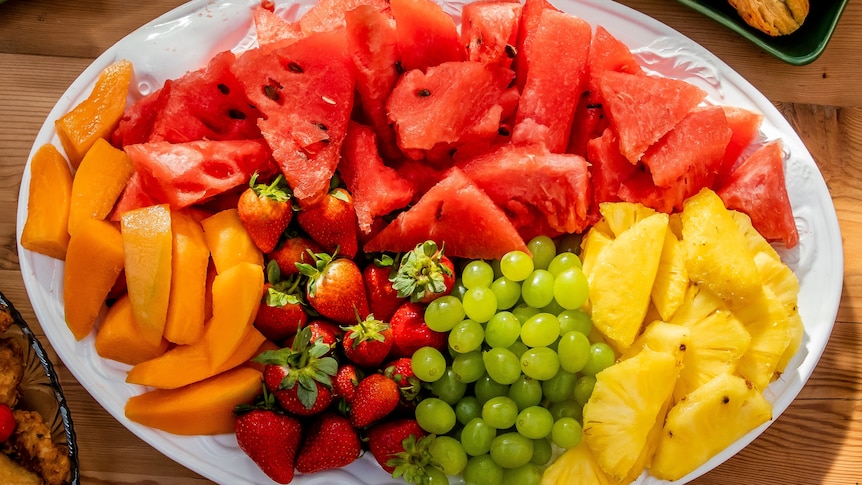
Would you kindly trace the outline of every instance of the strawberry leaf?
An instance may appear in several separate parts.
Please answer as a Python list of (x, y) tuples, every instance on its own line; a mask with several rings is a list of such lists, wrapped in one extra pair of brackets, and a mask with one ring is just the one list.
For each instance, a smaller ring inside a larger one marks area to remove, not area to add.
[(445, 276), (451, 276), (451, 271), (446, 265), (441, 264), (442, 250), (438, 250), (437, 244), (433, 241), (427, 241), (417, 245), (414, 249), (403, 256), (397, 272), (390, 280), (399, 297), (404, 298), (408, 297), (415, 302), (420, 300), (428, 293), (442, 293), (446, 291)]

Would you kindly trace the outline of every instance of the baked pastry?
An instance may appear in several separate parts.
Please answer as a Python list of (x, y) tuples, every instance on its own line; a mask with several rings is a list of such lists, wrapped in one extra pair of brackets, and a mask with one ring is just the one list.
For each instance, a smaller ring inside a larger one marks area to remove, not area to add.
[(734, 7), (747, 24), (771, 36), (787, 35), (797, 30), (803, 23), (809, 12), (809, 0), (729, 0), (730, 4)]

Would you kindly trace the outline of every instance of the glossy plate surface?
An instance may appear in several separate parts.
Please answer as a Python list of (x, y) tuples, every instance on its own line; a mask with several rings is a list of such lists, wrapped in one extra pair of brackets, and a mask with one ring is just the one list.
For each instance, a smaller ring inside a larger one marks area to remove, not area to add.
[[(596, 25), (601, 25), (629, 46), (649, 73), (688, 80), (708, 91), (708, 103), (737, 106), (765, 113), (761, 142), (781, 137), (784, 141), (788, 187), (800, 236), (799, 246), (781, 255), (801, 280), (799, 308), (806, 330), (802, 347), (780, 379), (767, 389), (766, 396), (774, 405), (774, 417), (778, 417), (794, 399), (811, 374), (829, 338), (837, 311), (842, 288), (843, 250), (837, 219), (828, 189), (809, 152), (784, 118), (762, 94), (715, 56), (676, 31), (636, 11), (607, 0), (555, 0), (555, 5)], [(33, 307), (53, 347), (79, 381), (103, 407), (132, 432), (170, 458), (217, 483), (244, 485), (271, 483), (238, 448), (233, 434), (213, 437), (182, 437), (143, 427), (126, 419), (122, 411), (126, 400), (144, 389), (124, 383), (127, 367), (100, 358), (94, 350), (94, 335), (76, 343), (63, 319), (62, 262), (24, 250), (18, 245), (22, 273)], [(98, 58), (67, 90), (49, 115), (35, 141), (33, 151), (46, 142), (61, 147), (53, 129), (53, 121), (86, 97), (103, 67), (120, 58), (130, 59), (136, 66), (132, 99), (156, 90), (165, 79), (178, 77), (187, 71), (204, 65), (214, 54), (227, 49), (240, 51), (255, 45), (250, 11), (260, 0), (198, 1), (183, 5), (130, 34)], [(295, 478), (297, 484), (378, 484), (398, 483), (382, 471), (369, 454), (344, 469)], [(688, 481), (714, 468), (751, 442), (767, 427), (768, 423), (750, 433), (680, 482)], [(298, 3), (277, 2), (277, 12), (291, 19), (301, 14), (314, 2), (303, 0)], [(22, 180), (19, 201), (28, 200), (29, 162)], [(19, 235), (27, 216), (26, 203), (19, 204), (17, 216)], [(463, 3), (445, 2), (446, 11), (457, 16)], [(653, 484), (662, 482), (645, 475), (636, 483)]]

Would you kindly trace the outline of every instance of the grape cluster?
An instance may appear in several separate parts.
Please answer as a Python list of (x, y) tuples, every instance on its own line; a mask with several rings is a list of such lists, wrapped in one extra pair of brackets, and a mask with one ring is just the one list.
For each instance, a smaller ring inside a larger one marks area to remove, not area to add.
[(513, 250), (497, 261), (472, 260), (463, 265), (452, 294), (432, 301), (426, 308), (425, 322), (433, 331), (448, 332), (449, 355), (430, 347), (422, 347), (411, 357), (414, 374), (431, 389), (431, 396), (418, 403), (415, 413), (418, 423), (427, 431), (438, 435), (432, 455), (448, 475), (462, 474), (468, 484), (539, 484), (542, 468), (551, 460), (554, 448), (567, 449), (578, 445), (582, 436), (582, 408), (591, 394), (597, 373), (613, 364), (616, 357), (612, 348), (602, 341), (591, 341), (592, 323), (589, 314), (582, 309), (588, 298), (588, 283), (577, 254), (563, 240), (557, 243), (549, 237), (539, 236), (528, 242), (529, 253)]

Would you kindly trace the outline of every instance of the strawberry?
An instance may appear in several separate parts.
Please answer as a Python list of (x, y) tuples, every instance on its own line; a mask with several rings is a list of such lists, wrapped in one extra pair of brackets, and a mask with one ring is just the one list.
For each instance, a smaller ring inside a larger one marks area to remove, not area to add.
[(283, 277), (300, 273), (296, 263), (312, 263), (313, 259), (312, 255), (318, 253), (324, 252), (323, 248), (318, 244), (308, 237), (295, 235), (288, 238), (268, 255), (271, 261), (276, 261)]
[(354, 364), (345, 364), (339, 367), (333, 382), (333, 397), (342, 399), (347, 403), (351, 403), (354, 399), (359, 382), (361, 378), (361, 372)]
[[(398, 418), (400, 419), (389, 420), (376, 424), (367, 431), (369, 448), (375, 459), (385, 471), (391, 474), (395, 472), (396, 466), (412, 459), (418, 469), (431, 463), (430, 454), (426, 451), (428, 442), (421, 439), (427, 435), (414, 418)], [(413, 479), (412, 473), (403, 473), (404, 478), (411, 483), (422, 483)], [(422, 447), (417, 446), (421, 441)]]
[(407, 357), (402, 357), (390, 362), (383, 367), (383, 374), (395, 381), (398, 386), (402, 401), (412, 401), (418, 397), (421, 389), (421, 382), (415, 375), (412, 368), (411, 358)]
[(353, 258), (358, 252), (358, 224), (352, 196), (345, 188), (335, 187), (318, 202), (313, 205), (302, 208), (297, 214), (297, 221), (302, 229), (328, 252), (332, 253), (336, 251), (349, 258)]
[(294, 417), (275, 411), (269, 398), (264, 397), (269, 404), (259, 407), (237, 407), (235, 421), (236, 440), (240, 448), (263, 472), (275, 482), (283, 484), (291, 482), (294, 477), (295, 461), (298, 452), (302, 431), (301, 423)]
[(306, 431), (304, 440), (296, 460), (296, 470), (302, 473), (314, 473), (322, 470), (338, 468), (348, 465), (358, 458), (362, 451), (360, 439), (356, 430), (350, 423), (348, 419), (333, 412), (326, 412), (316, 418)]
[(404, 302), (405, 298), (398, 296), (398, 291), (394, 288), (390, 279), (393, 275), (396, 268), (394, 260), (391, 256), (383, 254), (363, 268), (363, 277), (368, 297), (370, 311), (380, 320), (389, 321), (399, 305)]
[[(331, 349), (334, 349), (343, 336), (343, 330), (337, 325), (330, 321), (316, 318), (308, 322), (305, 328), (308, 328), (311, 333), (310, 340), (314, 342), (320, 341)], [(293, 336), (287, 339), (286, 343), (289, 347), (293, 345)], [(330, 351), (325, 355), (331, 355)]]
[(288, 280), (281, 280), (278, 264), (271, 260), (267, 267), (268, 281), (265, 288), (264, 294), (255, 319), (255, 327), (266, 337), (275, 342), (280, 342), (295, 334), (298, 328), (306, 324), (308, 316), (303, 303), (301, 293), (298, 289), (300, 279), (298, 275)]
[(446, 332), (436, 332), (427, 327), (424, 318), (425, 305), (408, 301), (401, 305), (390, 320), (393, 343), (389, 358), (394, 359), (404, 357), (411, 357), (415, 351), (424, 346), (433, 346), (442, 352), (446, 351), (448, 340)]
[(432, 240), (417, 245), (414, 249), (404, 254), (401, 258), (397, 272), (391, 277), (390, 281), (400, 297), (409, 298), (414, 302), (428, 303), (440, 296), (451, 294), (455, 281), (454, 264)]
[(254, 361), (264, 363), (264, 382), (267, 389), (272, 393), (284, 409), (297, 415), (311, 415), (319, 413), (326, 409), (332, 401), (331, 385), (331, 377), (335, 375), (337, 370), (337, 361), (327, 354), (332, 348), (319, 340), (311, 341), (311, 330), (305, 326), (296, 335), (291, 346), (275, 350), (268, 350), (261, 353)]
[(240, 220), (254, 243), (262, 252), (267, 253), (273, 250), (293, 217), (293, 209), (290, 203), (291, 194), (284, 181), (283, 175), (279, 174), (269, 185), (257, 182), (258, 173), (257, 172), (250, 178), (249, 187), (240, 196), (237, 205), (237, 209)]
[(348, 327), (342, 327), (345, 331), (345, 335), (341, 342), (344, 355), (352, 362), (362, 367), (376, 367), (383, 363), (389, 353), (392, 346), (391, 330), (389, 324), (377, 319), (373, 315), (369, 315), (364, 321), (357, 318), (358, 323)]
[(350, 325), (356, 322), (356, 313), (362, 318), (367, 317), (369, 313), (366, 293), (360, 270), (354, 261), (348, 258), (331, 256), (325, 253), (316, 253), (314, 257), (314, 265), (308, 264), (298, 264), (301, 273), (308, 277), (306, 288), (306, 297), (308, 304), (321, 315), (343, 325)]
[(398, 385), (391, 379), (380, 373), (374, 373), (362, 379), (357, 387), (355, 396), (350, 407), (349, 416), (351, 424), (358, 428), (363, 428), (387, 416), (398, 406), (400, 398)]

